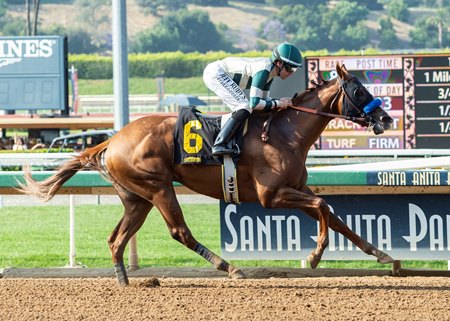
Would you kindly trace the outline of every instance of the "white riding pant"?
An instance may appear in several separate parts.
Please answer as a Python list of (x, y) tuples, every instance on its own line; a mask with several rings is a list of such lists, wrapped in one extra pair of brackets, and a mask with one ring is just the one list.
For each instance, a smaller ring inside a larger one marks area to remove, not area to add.
[(207, 87), (223, 100), (223, 101), (233, 112), (242, 109), (244, 109), (251, 113), (252, 113), (252, 109), (249, 105), (248, 99), (244, 92), (225, 72), (223, 68), (220, 59), (207, 65), (204, 70), (203, 77), (204, 82)]

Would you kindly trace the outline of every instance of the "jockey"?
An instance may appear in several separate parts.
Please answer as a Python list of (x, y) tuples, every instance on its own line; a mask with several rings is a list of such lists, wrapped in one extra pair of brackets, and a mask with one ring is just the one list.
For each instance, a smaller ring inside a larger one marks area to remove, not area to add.
[[(233, 136), (242, 126), (253, 110), (261, 110), (268, 111), (280, 109), (285, 109), (293, 105), (290, 97), (275, 99), (269, 97), (270, 88), (274, 78), (279, 77), (283, 80), (289, 77), (301, 66), (302, 58), (300, 51), (293, 45), (289, 43), (281, 43), (273, 51), (271, 58), (252, 58), (230, 57), (210, 63), (206, 67), (203, 74), (203, 78), (206, 85), (210, 90), (216, 93), (233, 112), (230, 119), (224, 124), (215, 141), (212, 151), (213, 155), (235, 154), (239, 152), (234, 146), (230, 147), (228, 144)], [(243, 90), (250, 89), (248, 99)]]

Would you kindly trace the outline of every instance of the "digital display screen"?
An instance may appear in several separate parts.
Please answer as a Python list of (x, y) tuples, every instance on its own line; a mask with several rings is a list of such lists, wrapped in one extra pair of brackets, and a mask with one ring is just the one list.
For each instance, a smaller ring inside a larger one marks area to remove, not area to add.
[(38, 37), (0, 37), (0, 109), (5, 110), (34, 110), (43, 109), (68, 110), (67, 54), (67, 48), (64, 37), (56, 36), (40, 36)]
[(332, 119), (315, 147), (321, 149), (359, 149), (448, 148), (450, 144), (450, 56), (431, 55), (427, 56), (409, 55), (391, 55), (387, 56), (347, 56), (307, 57), (307, 82), (311, 87), (313, 82), (319, 82), (323, 79), (328, 80), (338, 77), (335, 70), (337, 62), (345, 65), (348, 71), (360, 80), (374, 97), (379, 97), (382, 101), (382, 108), (387, 111), (394, 120), (392, 128), (381, 135), (377, 136), (353, 122), (340, 119)]
[(415, 57), (414, 62), (415, 69), (414, 74), (415, 98), (415, 128), (416, 136), (415, 147), (420, 148), (448, 148), (450, 145), (450, 56), (445, 57), (441, 56), (425, 56), (423, 57)]

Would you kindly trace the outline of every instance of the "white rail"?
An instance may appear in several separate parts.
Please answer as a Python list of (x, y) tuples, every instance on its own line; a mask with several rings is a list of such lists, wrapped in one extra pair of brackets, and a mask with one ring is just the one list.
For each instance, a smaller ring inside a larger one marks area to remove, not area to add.
[(423, 158), (417, 159), (401, 160), (382, 162), (378, 162), (357, 164), (330, 166), (317, 167), (309, 170), (309, 171), (314, 170), (324, 172), (338, 172), (361, 171), (373, 171), (396, 170), (428, 169), (446, 169), (450, 168), (450, 156), (446, 156), (444, 157)]
[[(402, 159), (412, 159), (417, 162), (405, 162), (402, 166), (413, 166), (411, 167), (405, 167), (402, 169), (411, 169), (421, 167), (420, 162), (424, 162), (424, 158), (427, 158), (426, 162), (426, 166), (441, 166), (450, 167), (450, 162), (445, 164), (448, 159), (442, 157), (450, 156), (450, 149), (420, 149), (412, 150), (396, 149), (394, 150), (311, 150), (308, 156), (307, 165), (329, 165), (340, 164), (339, 166), (347, 166), (341, 164), (369, 163), (373, 163), (378, 164), (382, 161), (392, 161)], [(74, 153), (0, 153), (0, 166), (21, 166), (25, 165), (36, 166), (45, 166), (50, 167), (58, 165), (76, 154)], [(430, 162), (429, 158), (440, 158)], [(391, 166), (395, 167), (399, 163), (395, 163)], [(332, 166), (327, 166), (327, 168), (332, 168)], [(374, 165), (365, 165), (369, 167)], [(364, 168), (365, 171), (370, 168)]]
[(383, 157), (391, 157), (395, 158), (402, 157), (425, 157), (446, 156), (450, 156), (450, 149), (350, 149), (346, 150), (310, 150), (308, 154), (309, 157), (376, 157), (374, 156)]

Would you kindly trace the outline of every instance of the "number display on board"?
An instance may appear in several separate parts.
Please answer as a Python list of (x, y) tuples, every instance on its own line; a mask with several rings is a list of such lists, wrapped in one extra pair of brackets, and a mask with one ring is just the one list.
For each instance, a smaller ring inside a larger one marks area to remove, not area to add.
[(450, 144), (450, 55), (390, 55), (388, 56), (347, 56), (307, 57), (306, 80), (310, 87), (313, 81), (318, 82), (323, 79), (330, 80), (337, 76), (335, 70), (337, 62), (345, 65), (349, 72), (358, 77), (374, 97), (379, 97), (382, 101), (382, 108), (389, 113), (394, 120), (393, 127), (382, 135), (375, 136), (359, 126), (348, 121), (337, 119), (332, 120), (316, 145), (319, 149), (352, 149), (445, 148), (449, 148)]

